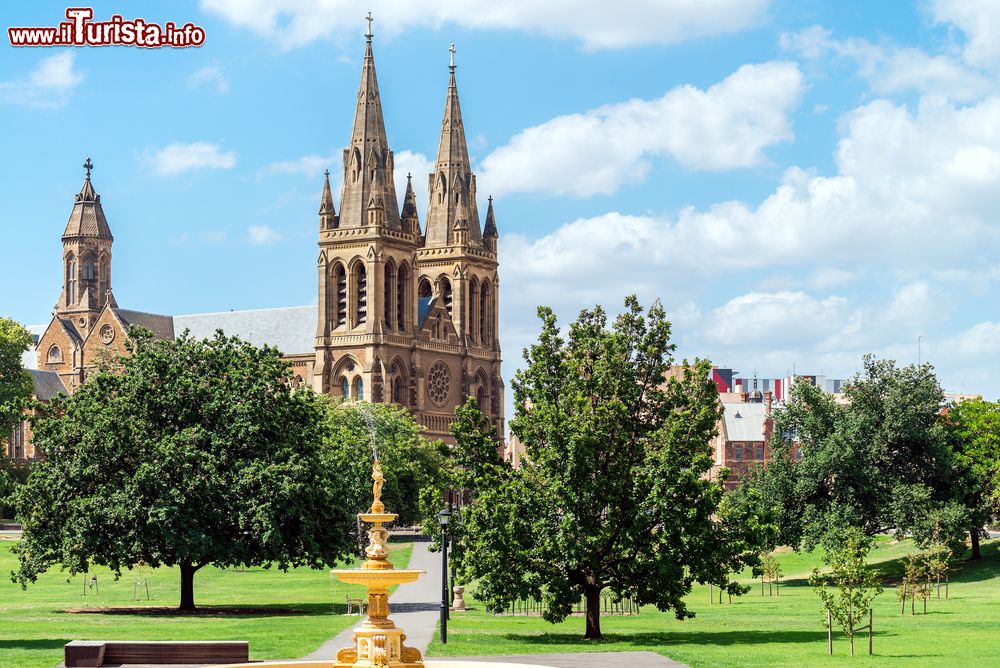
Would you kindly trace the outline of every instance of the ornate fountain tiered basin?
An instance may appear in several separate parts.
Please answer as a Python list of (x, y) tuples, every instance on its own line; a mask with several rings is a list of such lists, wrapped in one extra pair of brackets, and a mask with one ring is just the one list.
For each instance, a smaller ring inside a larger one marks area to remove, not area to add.
[(525, 664), (460, 661), (423, 661), (420, 651), (405, 645), (406, 634), (389, 619), (389, 590), (392, 586), (416, 581), (425, 571), (409, 569), (396, 569), (388, 559), (388, 531), (382, 526), (395, 520), (398, 515), (386, 512), (380, 497), (384, 481), (380, 463), (376, 457), (372, 470), (373, 490), (373, 502), (369, 511), (358, 515), (360, 521), (373, 525), (368, 531), (369, 545), (364, 549), (367, 560), (356, 569), (335, 569), (330, 572), (342, 582), (364, 586), (367, 590), (368, 604), (367, 617), (353, 633), (351, 646), (339, 650), (335, 660), (316, 660), (278, 661), (218, 666), (214, 668), (343, 668), (547, 668)]

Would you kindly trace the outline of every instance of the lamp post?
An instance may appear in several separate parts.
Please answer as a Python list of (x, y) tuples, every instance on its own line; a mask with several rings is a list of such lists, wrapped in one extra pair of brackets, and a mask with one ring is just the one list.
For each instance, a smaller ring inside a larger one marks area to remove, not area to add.
[(447, 531), (451, 513), (449, 508), (445, 508), (437, 514), (437, 516), (441, 529), (442, 569), (442, 595), (440, 623), (440, 639), (442, 644), (447, 644), (447, 625), (449, 604), (448, 597), (448, 555), (447, 551), (448, 543), (448, 538)]

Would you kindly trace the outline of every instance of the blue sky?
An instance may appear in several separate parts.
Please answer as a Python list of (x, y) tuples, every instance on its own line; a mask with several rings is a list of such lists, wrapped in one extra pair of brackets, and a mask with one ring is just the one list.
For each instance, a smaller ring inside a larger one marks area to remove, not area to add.
[[(480, 195), (494, 194), (501, 239), (501, 337), (508, 380), (536, 331), (535, 306), (550, 303), (567, 323), (582, 307), (601, 302), (614, 311), (628, 292), (663, 300), (672, 316), (679, 355), (709, 357), (717, 364), (776, 377), (794, 368), (846, 377), (856, 371), (864, 352), (915, 362), (918, 339), (948, 389), (1000, 395), (1000, 284), (1000, 77), (1000, 9), (974, 0), (878, 3), (763, 0), (467, 1), (204, 0), (142, 3), (142, 17), (151, 22), (193, 22), (207, 31), (204, 47), (187, 49), (88, 48), (54, 49), (0, 47), (0, 88), (2, 232), (6, 254), (0, 269), (0, 312), (26, 323), (45, 322), (59, 292), (61, 233), (88, 154), (114, 235), (114, 291), (122, 307), (177, 314), (315, 303), (316, 210), (325, 166), (339, 179), (340, 153), (350, 133), (368, 8), (374, 12), (375, 54), (390, 146), (396, 152), (397, 179), (412, 169), (421, 203), (443, 109), (450, 41), (457, 44), (458, 84)], [(0, 9), (1, 27), (57, 25), (66, 5), (36, 1)], [(135, 17), (136, 3), (95, 2), (95, 18)]]

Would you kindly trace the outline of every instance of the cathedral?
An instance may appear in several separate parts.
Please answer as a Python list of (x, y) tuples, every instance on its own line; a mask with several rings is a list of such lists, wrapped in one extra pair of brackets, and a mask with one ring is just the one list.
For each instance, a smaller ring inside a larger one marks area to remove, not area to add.
[(326, 171), (318, 212), (317, 304), (313, 306), (171, 316), (119, 308), (112, 286), (112, 232), (92, 180), (90, 158), (84, 163), (85, 178), (62, 236), (62, 288), (49, 325), (30, 328), (36, 339), (36, 379), (44, 379), (48, 397), (56, 384), (71, 393), (107, 357), (126, 353), (124, 344), (130, 327), (139, 326), (166, 340), (187, 331), (194, 337), (210, 337), (218, 329), (258, 345), (276, 345), (292, 366), (293, 383), (348, 400), (398, 404), (410, 410), (428, 437), (449, 440), (455, 408), (473, 396), (503, 435), (503, 391), (498, 325), (497, 229), (491, 197), (482, 224), (477, 199), (476, 178), (471, 169), (457, 87), (453, 48), (435, 169), (428, 177), (429, 204), (422, 227), (410, 174), (400, 203), (394, 183), (393, 153), (388, 143), (376, 73), (369, 23), (353, 125), (343, 156), (343, 179), (338, 208)]

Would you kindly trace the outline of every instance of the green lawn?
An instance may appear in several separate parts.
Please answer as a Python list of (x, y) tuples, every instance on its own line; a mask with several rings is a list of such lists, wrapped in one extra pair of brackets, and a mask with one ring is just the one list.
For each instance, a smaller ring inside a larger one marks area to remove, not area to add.
[[(820, 555), (785, 552), (779, 556), (786, 581), (779, 596), (760, 596), (759, 580), (749, 594), (730, 605), (708, 605), (708, 587), (696, 587), (687, 600), (696, 618), (678, 622), (673, 615), (646, 608), (636, 617), (604, 617), (602, 621), (603, 641), (583, 641), (584, 619), (577, 615), (555, 626), (535, 617), (494, 616), (481, 610), (450, 615), (448, 645), (440, 645), (437, 636), (426, 654), (430, 656), (450, 656), (591, 651), (651, 650), (693, 666), (756, 666), (841, 664), (850, 650), (846, 639), (835, 633), (833, 659), (827, 656), (825, 628), (821, 624), (820, 602), (806, 582), (810, 570), (821, 562)], [(866, 657), (867, 639), (856, 639), (857, 661), (866, 665), (921, 666), (964, 665), (970, 666), (995, 665), (1000, 661), (1000, 540), (985, 542), (983, 562), (956, 562), (948, 600), (930, 600), (927, 615), (900, 616), (895, 586), (888, 586), (875, 603), (875, 658)], [(913, 548), (910, 542), (897, 543), (882, 539), (870, 557), (894, 584), (902, 572), (902, 557)]]
[[(179, 574), (177, 569), (162, 568), (146, 572), (151, 600), (133, 601), (135, 574), (126, 571), (117, 583), (108, 569), (97, 568), (100, 596), (90, 589), (83, 595), (83, 575), (68, 579), (65, 572), (53, 571), (45, 574), (24, 592), (7, 577), (17, 564), (10, 550), (14, 543), (0, 540), (0, 665), (4, 668), (50, 668), (62, 660), (62, 646), (71, 639), (101, 639), (200, 640), (233, 639), (249, 641), (252, 659), (302, 657), (343, 629), (357, 622), (359, 617), (343, 615), (345, 595), (362, 596), (365, 589), (336, 582), (325, 570), (294, 569), (286, 573), (258, 568), (242, 571), (205, 567), (195, 576), (195, 601), (200, 610), (193, 614), (171, 614), (162, 608), (175, 608), (179, 600)], [(70, 611), (85, 608), (130, 608), (134, 607), (160, 608), (147, 612), (82, 614)], [(392, 545), (392, 559), (397, 566), (409, 564), (410, 543)]]

